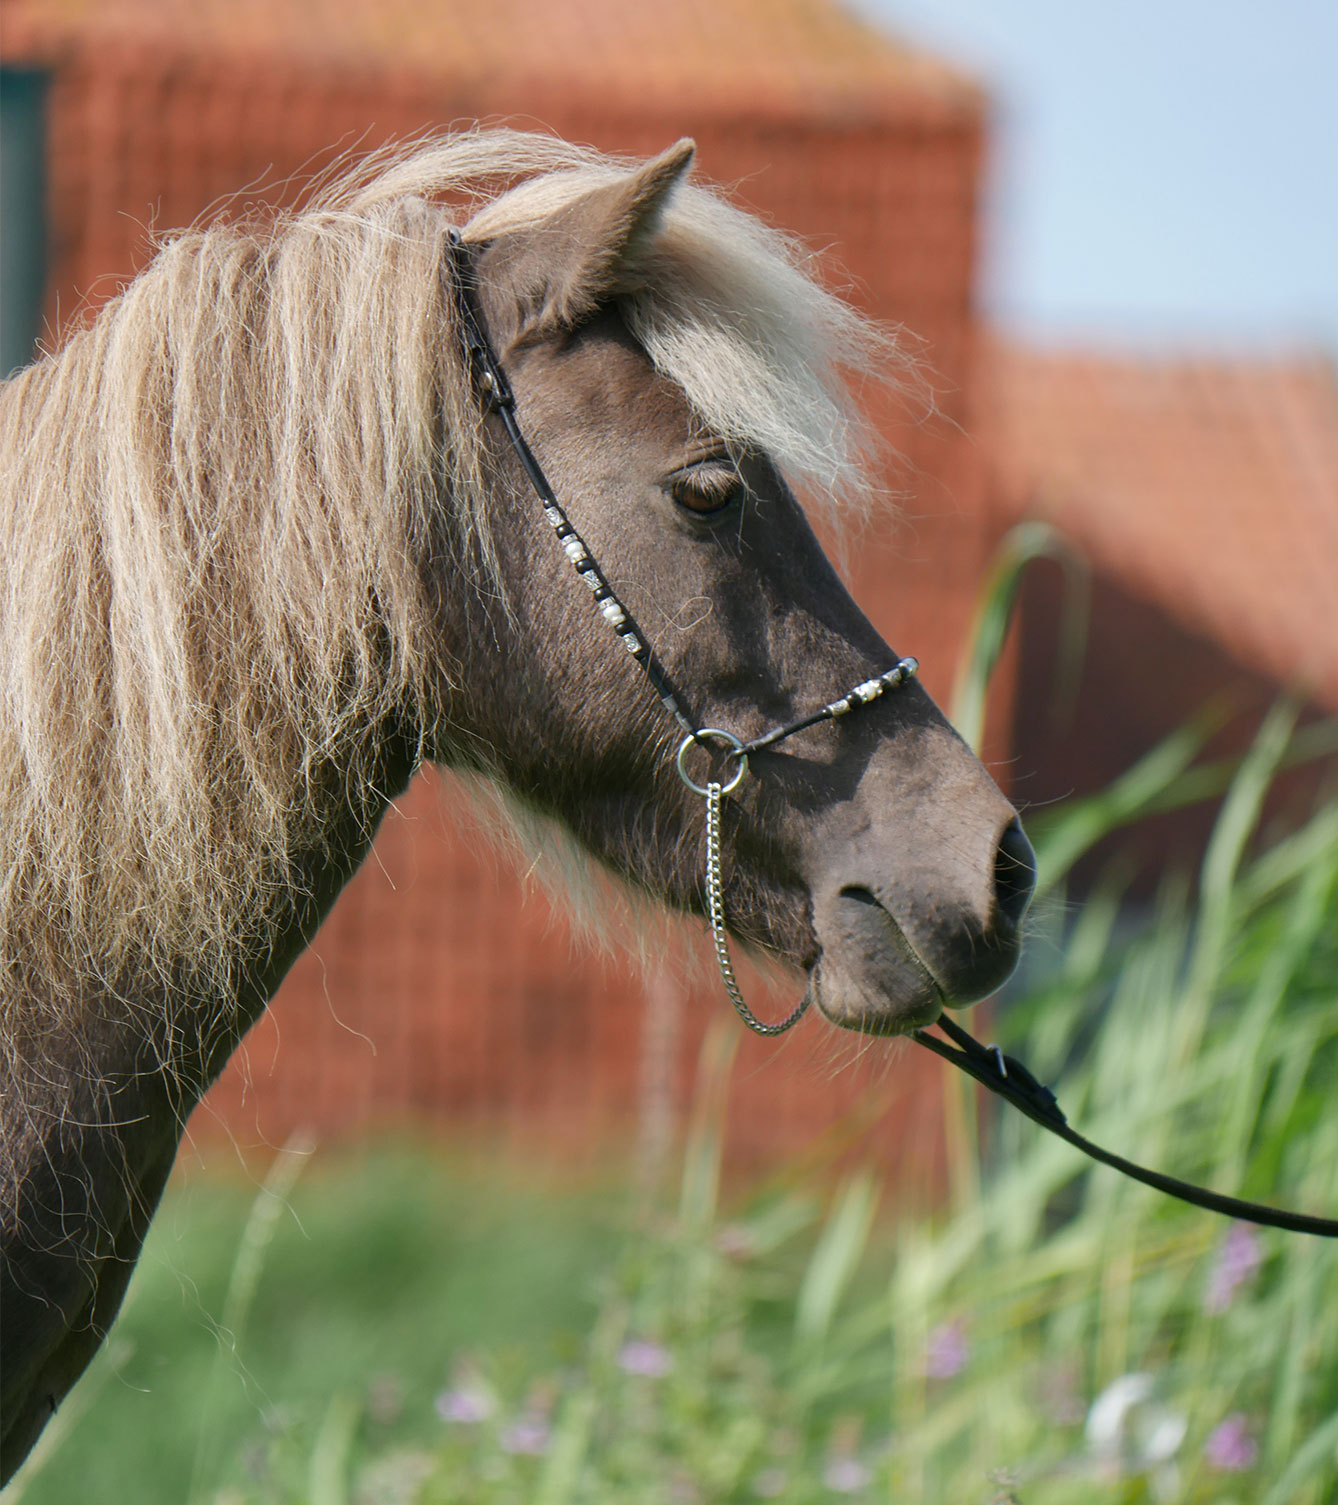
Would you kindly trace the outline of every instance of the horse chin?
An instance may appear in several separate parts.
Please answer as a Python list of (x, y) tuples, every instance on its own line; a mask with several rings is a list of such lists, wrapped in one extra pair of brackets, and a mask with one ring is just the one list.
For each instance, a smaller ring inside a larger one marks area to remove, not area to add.
[(942, 992), (932, 981), (915, 986), (909, 986), (894, 996), (885, 992), (871, 993), (839, 970), (835, 980), (830, 969), (820, 960), (810, 981), (810, 994), (820, 1013), (832, 1024), (840, 1028), (874, 1036), (901, 1036), (933, 1023), (946, 1005)]
[(945, 1005), (944, 990), (907, 940), (897, 923), (866, 889), (844, 889), (826, 909), (818, 931), (824, 946), (810, 977), (810, 996), (824, 1017), (838, 1027), (872, 1035), (901, 1035), (934, 1022)]

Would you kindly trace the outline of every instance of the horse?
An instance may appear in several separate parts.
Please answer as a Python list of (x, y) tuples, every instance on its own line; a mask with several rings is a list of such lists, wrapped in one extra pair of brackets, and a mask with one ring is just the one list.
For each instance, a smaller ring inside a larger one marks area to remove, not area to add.
[[(715, 869), (724, 923), (738, 942), (792, 970), (823, 1016), (843, 1029), (896, 1036), (996, 989), (1013, 968), (1034, 870), (1015, 810), (839, 583), (800, 502), (846, 517), (872, 493), (877, 441), (854, 396), (857, 380), (898, 382), (908, 367), (896, 339), (821, 286), (799, 244), (690, 180), (690, 140), (646, 161), (616, 159), (532, 133), (475, 130), (385, 149), (317, 184), (299, 207), (239, 216), (162, 239), (148, 266), (60, 348), (15, 375), (0, 392), (0, 682), (1, 1246), (3, 1250), (3, 1474), (13, 1473), (114, 1319), (189, 1115), (368, 851), (382, 813), (425, 761), (493, 783), (522, 819), (543, 818), (630, 889), (675, 912), (707, 913), (706, 824), (715, 783)], [(510, 387), (509, 414), (481, 391), (472, 322)], [(558, 526), (502, 419), (512, 415), (569, 528)], [(571, 574), (572, 539), (599, 562), (598, 611)], [(862, 681), (859, 715), (805, 714)], [(765, 729), (799, 716), (783, 743)]]

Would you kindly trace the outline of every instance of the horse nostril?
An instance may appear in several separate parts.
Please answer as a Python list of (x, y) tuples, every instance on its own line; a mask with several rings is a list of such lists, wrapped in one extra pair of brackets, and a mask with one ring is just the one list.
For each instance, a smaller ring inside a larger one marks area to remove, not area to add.
[(858, 906), (874, 910), (881, 910), (883, 907), (869, 888), (858, 885), (847, 885), (840, 888), (838, 896), (840, 900), (847, 900)]
[(994, 877), (996, 916), (1015, 929), (1020, 924), (1035, 887), (1036, 873), (1034, 852), (1018, 821), (1015, 817), (1002, 835), (996, 855)]

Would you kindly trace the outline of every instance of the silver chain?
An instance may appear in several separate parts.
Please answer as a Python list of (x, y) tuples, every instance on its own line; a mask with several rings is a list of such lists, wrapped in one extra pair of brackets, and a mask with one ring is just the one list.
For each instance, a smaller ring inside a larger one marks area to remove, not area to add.
[(709, 916), (718, 964), (726, 992), (734, 1008), (747, 1027), (762, 1036), (776, 1036), (788, 1030), (803, 1016), (809, 1006), (810, 995), (807, 990), (792, 1012), (780, 1022), (769, 1024), (758, 1019), (748, 1006), (738, 985), (732, 966), (724, 923), (720, 834), (720, 804), (723, 790), (719, 782), (709, 781), (705, 789), (707, 838), (706, 887)]
[[(706, 885), (708, 912), (718, 964), (727, 996), (745, 1025), (762, 1036), (776, 1036), (792, 1028), (808, 1009), (812, 994), (808, 989), (790, 1014), (772, 1025), (759, 1020), (744, 1000), (732, 967), (725, 927), (721, 859), (721, 798), (735, 789), (748, 772), (750, 756), (819, 721), (832, 720), (895, 689), (918, 672), (917, 660), (906, 658), (883, 675), (859, 685), (846, 696), (810, 716), (745, 744), (734, 734), (719, 728), (703, 728), (692, 732), (681, 742), (677, 756), (677, 771), (686, 788), (705, 797), (707, 834)], [(685, 761), (691, 748), (723, 743), (725, 760), (733, 762), (733, 772), (726, 783), (710, 777), (705, 785), (696, 782)]]

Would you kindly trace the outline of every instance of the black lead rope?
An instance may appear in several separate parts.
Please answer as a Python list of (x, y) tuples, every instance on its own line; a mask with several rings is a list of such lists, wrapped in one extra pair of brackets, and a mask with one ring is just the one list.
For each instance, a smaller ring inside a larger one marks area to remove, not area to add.
[[(471, 375), (488, 410), (500, 417), (513, 450), (543, 506), (544, 513), (569, 561), (591, 592), (601, 614), (642, 669), (667, 710), (687, 734), (677, 757), (684, 784), (708, 800), (708, 894), (712, 927), (727, 993), (744, 1022), (760, 1035), (777, 1035), (791, 1028), (806, 1011), (809, 992), (779, 1024), (763, 1024), (744, 1003), (729, 964), (725, 936), (719, 860), (719, 801), (747, 772), (748, 757), (822, 721), (836, 719), (901, 687), (918, 672), (918, 662), (910, 656), (815, 712), (744, 743), (729, 732), (697, 726), (643, 633), (617, 595), (560, 503), (520, 429), (510, 384), (488, 341), (474, 307), (472, 268), (458, 231), (451, 230), (448, 266)], [(1024, 1065), (995, 1047), (986, 1048), (943, 1014), (935, 1023), (958, 1048), (919, 1029), (913, 1033), (917, 1042), (955, 1065), (1042, 1126), (1099, 1161), (1151, 1187), (1198, 1206), (1242, 1220), (1327, 1237), (1338, 1237), (1338, 1221), (1282, 1211), (1211, 1192), (1137, 1165), (1095, 1145), (1070, 1128), (1052, 1093), (1034, 1078)], [(701, 786), (690, 777), (682, 759), (690, 746), (724, 742), (734, 769), (728, 778)]]
[(914, 1031), (914, 1039), (988, 1088), (1037, 1123), (1092, 1158), (1148, 1186), (1193, 1205), (1243, 1221), (1330, 1238), (1338, 1237), (1338, 1221), (1274, 1208), (1214, 1192), (1135, 1164), (1097, 1145), (1070, 1127), (1051, 1090), (1039, 1082), (1020, 1061), (1003, 1053), (998, 1046), (985, 1047), (943, 1013), (935, 1023), (954, 1044), (950, 1044), (922, 1029)]

